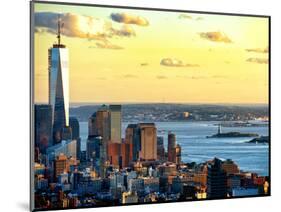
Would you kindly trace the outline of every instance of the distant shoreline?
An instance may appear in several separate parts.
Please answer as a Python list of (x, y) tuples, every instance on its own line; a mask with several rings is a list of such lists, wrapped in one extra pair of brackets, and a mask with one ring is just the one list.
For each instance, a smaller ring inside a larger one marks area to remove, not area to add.
[[(105, 104), (107, 105), (110, 104), (131, 105), (184, 105), (189, 106), (187, 105), (194, 106), (229, 106), (248, 107), (267, 107), (270, 105), (267, 103), (216, 103), (200, 102), (196, 102), (192, 103), (188, 102), (80, 102), (82, 103), (74, 102), (75, 103), (70, 103), (70, 108), (74, 108), (86, 106), (97, 106)], [(48, 102), (34, 102), (34, 104), (48, 104)]]

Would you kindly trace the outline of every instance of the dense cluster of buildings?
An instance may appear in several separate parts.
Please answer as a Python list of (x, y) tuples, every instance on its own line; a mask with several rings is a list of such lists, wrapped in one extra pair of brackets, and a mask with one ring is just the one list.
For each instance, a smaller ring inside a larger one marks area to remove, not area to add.
[(60, 43), (60, 36), (58, 32), (58, 44), (54, 44), (49, 50), (49, 103), (34, 105), (35, 132), (34, 139), (34, 178), (35, 208), (39, 209), (52, 208), (65, 208), (88, 207), (156, 202), (180, 201), (202, 199), (222, 198), (240, 196), (251, 196), (268, 193), (269, 186), (267, 177), (261, 177), (253, 173), (241, 172), (236, 164), (230, 160), (222, 161), (216, 158), (201, 164), (183, 163), (181, 159), (181, 147), (176, 140), (176, 135), (170, 132), (168, 136), (167, 152), (164, 143), (164, 138), (157, 135), (156, 125), (152, 123), (141, 123), (129, 124), (126, 129), (124, 138), (122, 138), (121, 129), (122, 118), (121, 105), (103, 105), (88, 118), (88, 137), (85, 151), (81, 151), (81, 142), (79, 124), (77, 118), (69, 116), (68, 69), (68, 52), (65, 46)]

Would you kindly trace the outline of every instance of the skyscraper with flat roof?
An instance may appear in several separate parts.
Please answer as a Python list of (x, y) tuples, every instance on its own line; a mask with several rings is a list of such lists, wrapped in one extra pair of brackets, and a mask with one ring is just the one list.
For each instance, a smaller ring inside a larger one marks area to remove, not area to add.
[(35, 147), (39, 149), (40, 153), (46, 153), (46, 149), (51, 146), (52, 146), (52, 106), (47, 104), (43, 104), (41, 105), (35, 105)]
[(110, 142), (108, 145), (108, 158), (110, 162), (114, 167), (119, 168), (122, 162), (121, 159), (121, 145), (118, 143)]
[(110, 112), (110, 138), (111, 142), (121, 143), (121, 105), (111, 105), (109, 106)]
[(69, 124), (72, 130), (72, 139), (75, 139), (77, 142), (77, 158), (79, 159), (81, 155), (80, 156), (81, 152), (81, 144), (80, 131), (80, 127), (78, 119), (75, 117), (70, 117), (69, 120)]
[(126, 129), (125, 136), (125, 140), (130, 146), (130, 160), (137, 161), (139, 159), (140, 143), (140, 136), (139, 129), (137, 124), (129, 124)]
[(59, 19), (58, 24), (58, 33), (57, 37), (58, 39), (58, 43), (53, 45), (53, 47), (49, 49), (48, 54), (48, 58), (49, 68), (48, 66), (49, 74), (49, 103), (52, 107), (52, 119), (54, 139), (55, 143), (61, 142), (61, 137), (60, 133), (62, 128), (69, 126), (69, 77), (68, 50), (65, 45), (60, 43), (60, 30), (61, 24)]
[(72, 130), (72, 139), (76, 139), (80, 138), (80, 127), (78, 119), (75, 117), (70, 117), (69, 120), (69, 124)]
[(161, 136), (157, 136), (157, 159), (160, 160), (164, 161), (165, 159), (165, 153), (164, 142), (164, 138)]
[[(92, 114), (88, 121), (88, 141), (95, 140), (97, 136), (102, 138), (100, 146), (101, 150), (101, 160), (104, 164), (108, 157), (108, 146), (110, 134), (110, 113), (108, 108), (106, 105), (102, 105), (96, 112)], [(103, 175), (101, 176), (104, 176), (104, 172), (103, 170)]]
[(168, 134), (168, 161), (173, 162), (175, 162), (175, 156), (176, 140), (176, 135), (170, 132)]
[(156, 160), (157, 158), (157, 131), (154, 123), (141, 123), (139, 124), (138, 124), (140, 132), (140, 144), (141, 148), (139, 157), (143, 160)]
[(89, 118), (88, 123), (88, 135), (89, 139), (90, 137), (101, 136), (106, 143), (108, 142), (110, 135), (110, 113), (108, 108), (106, 105), (102, 105), (95, 113), (91, 114), (93, 115)]

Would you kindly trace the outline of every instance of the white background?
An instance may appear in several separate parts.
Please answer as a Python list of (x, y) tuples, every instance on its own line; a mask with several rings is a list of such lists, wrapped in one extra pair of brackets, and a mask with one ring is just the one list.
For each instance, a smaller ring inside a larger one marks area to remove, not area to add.
[[(29, 203), (29, 2), (26, 0), (6, 0), (1, 2), (1, 17), (0, 21), (1, 25), (0, 36), (0, 91), (1, 95), (0, 110), (0, 136), (0, 211), (27, 211)], [(280, 134), (281, 130), (280, 125), (281, 97), (280, 93), (281, 89), (281, 71), (280, 67), (281, 55), (280, 48), (281, 50), (281, 7), (277, 4), (281, 1), (275, 0), (157, 0), (81, 0), (78, 2), (115, 5), (181, 9), (189, 10), (253, 14), (272, 15), (272, 32), (271, 36), (272, 40), (271, 62), (272, 66), (271, 70), (272, 74), (271, 84), (272, 92), (272, 171), (272, 197), (260, 198), (250, 198), (242, 199), (179, 203), (155, 205), (149, 205), (91, 209), (84, 209), (83, 211), (97, 210), (101, 212), (105, 212), (113, 210), (117, 212), (142, 211), (156, 211), (160, 210), (167, 211), (216, 211), (264, 211), (280, 209), (281, 194), (281, 179), (280, 166), (281, 143)], [(73, 0), (68, 2), (77, 2)]]

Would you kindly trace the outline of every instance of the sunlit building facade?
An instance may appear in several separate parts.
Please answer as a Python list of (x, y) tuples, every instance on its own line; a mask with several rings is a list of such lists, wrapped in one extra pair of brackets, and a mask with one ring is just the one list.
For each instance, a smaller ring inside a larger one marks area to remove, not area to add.
[(110, 140), (113, 142), (121, 143), (121, 105), (111, 105), (109, 106), (110, 112)]
[(60, 44), (54, 44), (52, 48), (49, 49), (48, 62), (49, 60), (49, 103), (52, 107), (52, 114), (53, 132), (55, 140), (55, 144), (61, 140), (60, 132), (63, 127), (69, 127), (69, 77), (68, 50), (65, 45), (58, 43)]
[(139, 124), (140, 134), (140, 145), (141, 143), (140, 158), (142, 160), (156, 160), (157, 158), (157, 131), (154, 123), (141, 123)]
[(106, 143), (108, 142), (110, 135), (109, 136), (110, 118), (110, 114), (109, 110), (107, 106), (103, 105), (103, 106), (99, 108), (96, 112), (92, 114), (88, 121), (88, 136), (90, 137), (97, 136), (101, 136), (105, 142)]

